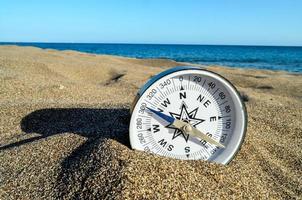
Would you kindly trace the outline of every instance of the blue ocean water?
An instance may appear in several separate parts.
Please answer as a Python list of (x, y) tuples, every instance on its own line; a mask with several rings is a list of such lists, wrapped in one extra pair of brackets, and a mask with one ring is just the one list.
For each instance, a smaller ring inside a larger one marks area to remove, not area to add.
[(171, 59), (176, 61), (196, 63), (208, 65), (221, 65), (233, 67), (279, 70), (283, 70), (293, 72), (298, 72), (302, 73), (302, 47), (290, 47), (268, 46), (240, 46), (218, 45), (176, 45), (154, 44), (107, 44), (85, 43), (0, 43), (0, 45), (9, 44), (24, 46), (33, 46), (43, 48), (48, 48), (60, 50), (73, 50), (90, 53), (101, 54), (105, 54), (123, 56), (138, 58), (164, 58)]

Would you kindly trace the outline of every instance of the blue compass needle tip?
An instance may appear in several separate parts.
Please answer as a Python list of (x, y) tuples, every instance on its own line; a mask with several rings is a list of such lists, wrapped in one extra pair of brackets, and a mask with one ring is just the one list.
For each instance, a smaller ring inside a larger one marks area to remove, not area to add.
[(174, 118), (162, 113), (151, 108), (147, 107), (147, 109), (151, 111), (151, 112), (155, 114), (166, 121), (171, 124), (174, 124), (172, 123), (176, 120)]

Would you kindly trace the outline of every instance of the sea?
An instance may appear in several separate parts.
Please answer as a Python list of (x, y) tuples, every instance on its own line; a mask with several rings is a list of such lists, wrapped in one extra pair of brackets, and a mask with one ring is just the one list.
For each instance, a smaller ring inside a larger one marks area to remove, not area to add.
[(302, 47), (282, 46), (252, 46), (218, 45), (196, 45), (162, 44), (117, 44), (95, 43), (15, 43), (11, 42), (7, 43), (1, 42), (0, 45), (8, 45), (31, 46), (47, 49), (66, 50), (72, 50), (96, 54), (102, 54), (122, 56), (137, 58), (154, 58), (171, 59), (180, 62), (187, 62), (208, 65), (220, 65), (232, 67), (261, 69), (276, 70), (282, 70), (290, 72), (295, 72), (302, 73)]

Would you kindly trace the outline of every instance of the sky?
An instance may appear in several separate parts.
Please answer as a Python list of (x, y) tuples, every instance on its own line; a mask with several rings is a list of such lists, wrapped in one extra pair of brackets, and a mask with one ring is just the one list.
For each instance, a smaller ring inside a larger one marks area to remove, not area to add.
[(0, 0), (0, 42), (70, 42), (93, 43), (137, 43), (170, 44), (215, 44), (238, 45), (271, 45), (302, 46), (302, 0), (109, 0), (105, 1), (99, 0), (74, 1), (68, 0), (51, 0), (47, 1), (31, 0)]

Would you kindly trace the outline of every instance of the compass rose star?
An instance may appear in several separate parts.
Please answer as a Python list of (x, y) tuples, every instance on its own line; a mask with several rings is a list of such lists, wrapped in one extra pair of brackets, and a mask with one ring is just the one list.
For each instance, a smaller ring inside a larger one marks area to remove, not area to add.
[[(182, 104), (180, 114), (170, 112), (170, 114), (173, 118), (189, 123), (194, 127), (196, 128), (197, 125), (205, 121), (206, 120), (196, 118), (197, 110), (198, 112), (198, 107), (193, 110), (194, 111), (188, 112), (188, 111), (185, 104)], [(186, 142), (187, 142), (189, 138), (189, 134), (185, 133), (182, 131), (170, 125), (166, 126), (168, 128), (174, 129), (174, 131), (172, 139), (173, 140), (179, 136), (182, 135)]]

